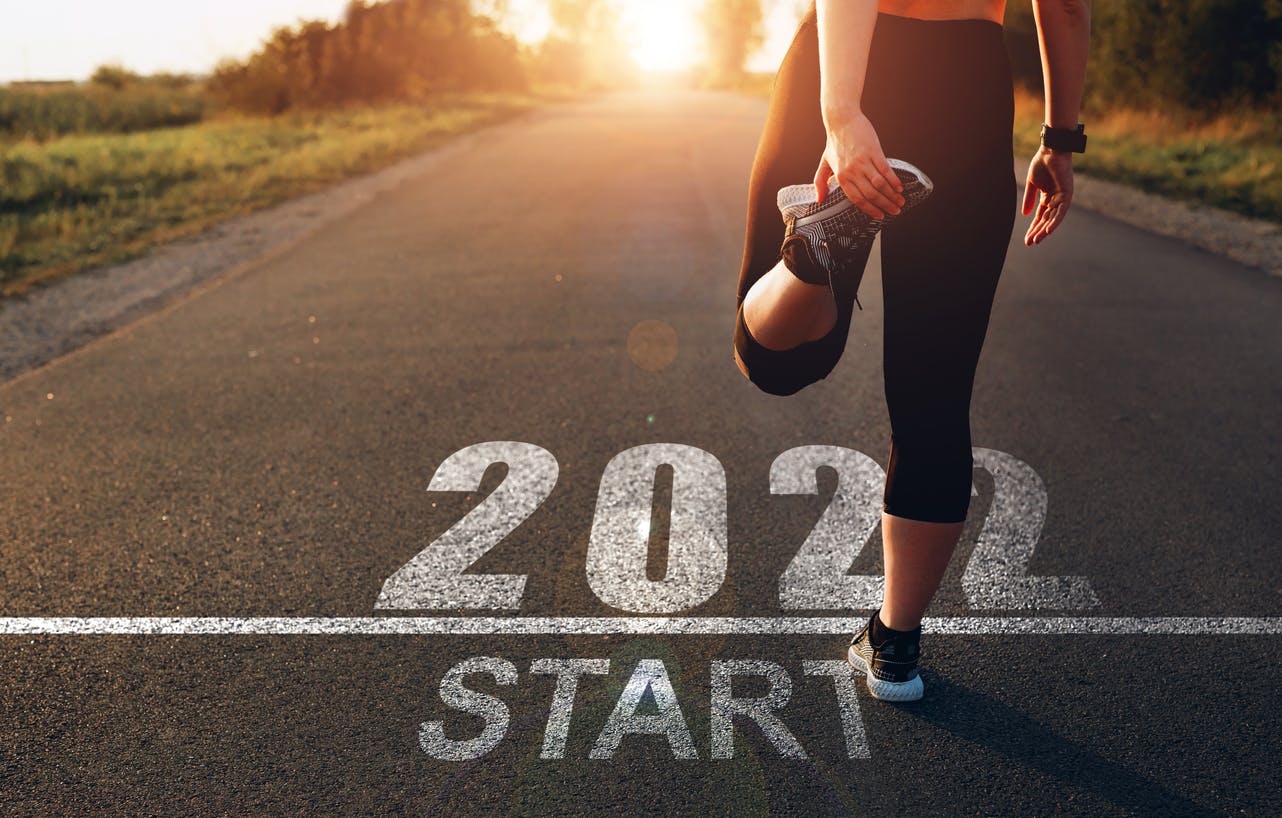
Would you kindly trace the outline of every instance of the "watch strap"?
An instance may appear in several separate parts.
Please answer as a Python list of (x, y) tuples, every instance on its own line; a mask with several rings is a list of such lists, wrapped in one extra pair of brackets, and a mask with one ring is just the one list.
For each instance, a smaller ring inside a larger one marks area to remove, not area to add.
[(1075, 128), (1054, 128), (1043, 122), (1041, 132), (1041, 144), (1051, 150), (1076, 153), (1085, 153), (1087, 137), (1084, 133), (1084, 124), (1079, 122)]

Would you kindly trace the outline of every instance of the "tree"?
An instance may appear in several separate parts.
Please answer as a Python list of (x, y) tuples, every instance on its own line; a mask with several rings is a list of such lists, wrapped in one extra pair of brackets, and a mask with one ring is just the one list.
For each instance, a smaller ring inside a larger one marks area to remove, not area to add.
[(540, 51), (545, 71), (562, 79), (571, 78), (571, 84), (592, 87), (614, 86), (629, 79), (635, 70), (621, 36), (619, 7), (614, 3), (597, 0), (548, 0), (548, 10), (553, 22), (553, 31)]
[(102, 64), (94, 71), (89, 81), (93, 84), (118, 90), (135, 83), (141, 79), (138, 74), (118, 64)]
[(742, 81), (747, 58), (762, 46), (764, 39), (763, 10), (761, 0), (706, 0), (699, 13), (699, 21), (704, 32), (708, 57), (706, 68), (705, 83), (713, 87), (735, 87)]

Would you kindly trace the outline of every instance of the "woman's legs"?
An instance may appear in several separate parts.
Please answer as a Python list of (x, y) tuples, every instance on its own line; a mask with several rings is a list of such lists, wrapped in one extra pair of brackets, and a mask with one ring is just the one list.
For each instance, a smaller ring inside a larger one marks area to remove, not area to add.
[[(1011, 149), (1012, 87), (1000, 27), (983, 21), (923, 22), (881, 14), (874, 37), (863, 101), (888, 155), (914, 162), (935, 180), (935, 193), (911, 212), (888, 224), (882, 235), (885, 388), (893, 435), (882, 512), (887, 585), (881, 623), (897, 631), (914, 629), (939, 586), (963, 526), (970, 499), (972, 466), (969, 409), (973, 378), (1014, 219), (1016, 191)], [(777, 76), (750, 183), (747, 239), (739, 283), (735, 351), (740, 367), (763, 391), (788, 395), (828, 374), (844, 349), (859, 280), (833, 282), (834, 290), (800, 281), (778, 259), (785, 226), (774, 202), (777, 189), (810, 179), (827, 139), (819, 111), (817, 34), (812, 10), (802, 22)], [(943, 132), (938, 122), (969, 122), (968, 128)]]
[(734, 358), (742, 371), (758, 388), (773, 395), (789, 395), (828, 376), (844, 351), (855, 303), (859, 280), (834, 280), (832, 288), (806, 283), (789, 271), (780, 258), (786, 228), (776, 202), (779, 188), (811, 181), (827, 141), (819, 104), (819, 70), (814, 9), (802, 18), (774, 81), (766, 122), (759, 142), (750, 177), (745, 242), (737, 292), (737, 310), (733, 335)]
[[(888, 154), (916, 163), (936, 183), (932, 196), (882, 230), (883, 370), (891, 439), (883, 504), (882, 527), (886, 582), (880, 622), (894, 631), (915, 630), (939, 586), (968, 515), (973, 471), (970, 408), (974, 378), (1015, 218), (1017, 191), (1012, 158), (1013, 90), (1001, 27), (983, 20), (923, 21), (880, 14), (873, 39), (862, 102)], [(965, 128), (940, 129), (938, 122), (965, 122)]]
[[(983, 187), (942, 173), (933, 198), (883, 231), (884, 379), (892, 436), (883, 506), (882, 529), (886, 584), (880, 622), (896, 631), (916, 628), (940, 584), (964, 525), (972, 491), (973, 460), (969, 416), (973, 382), (1014, 217), (1015, 193), (1013, 171), (994, 171)], [(964, 223), (950, 216), (964, 206), (971, 216)]]

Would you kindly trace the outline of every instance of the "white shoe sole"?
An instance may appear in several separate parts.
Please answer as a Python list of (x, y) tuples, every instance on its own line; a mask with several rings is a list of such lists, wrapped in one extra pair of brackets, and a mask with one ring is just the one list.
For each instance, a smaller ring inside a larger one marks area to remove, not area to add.
[(924, 694), (924, 686), (920, 675), (907, 682), (893, 682), (877, 679), (862, 656), (852, 645), (848, 647), (847, 660), (855, 669), (864, 673), (868, 689), (873, 697), (880, 700), (895, 702), (904, 702), (920, 700)]

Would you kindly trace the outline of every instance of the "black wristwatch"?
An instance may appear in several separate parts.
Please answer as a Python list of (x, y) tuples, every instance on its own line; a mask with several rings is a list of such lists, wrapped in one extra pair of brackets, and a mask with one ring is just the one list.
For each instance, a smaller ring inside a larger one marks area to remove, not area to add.
[(1084, 124), (1079, 122), (1075, 129), (1061, 128), (1052, 127), (1045, 123), (1042, 124), (1041, 133), (1041, 144), (1051, 150), (1075, 153), (1085, 153), (1087, 137), (1084, 133)]

